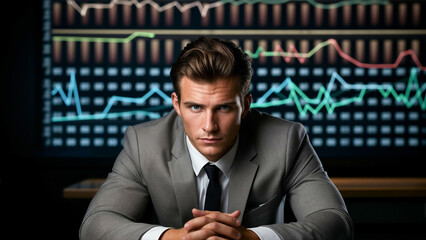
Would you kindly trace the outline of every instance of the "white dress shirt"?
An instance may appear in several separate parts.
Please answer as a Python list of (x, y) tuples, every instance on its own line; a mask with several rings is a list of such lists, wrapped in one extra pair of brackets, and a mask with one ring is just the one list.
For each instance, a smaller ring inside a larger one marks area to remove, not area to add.
[[(197, 181), (197, 187), (199, 199), (199, 209), (203, 210), (204, 208), (206, 194), (209, 181), (208, 177), (203, 168), (208, 163), (216, 165), (220, 170), (219, 179), (221, 187), (221, 212), (228, 212), (229, 188), (229, 182), (232, 165), (234, 159), (238, 148), (239, 138), (238, 136), (237, 139), (232, 148), (221, 158), (215, 162), (211, 162), (200, 153), (192, 144), (186, 135), (186, 141), (192, 165)], [(266, 227), (249, 228), (258, 235), (261, 240), (280, 240), (279, 236), (271, 229)], [(159, 226), (151, 229), (142, 236), (141, 240), (158, 240), (164, 232), (170, 228)]]

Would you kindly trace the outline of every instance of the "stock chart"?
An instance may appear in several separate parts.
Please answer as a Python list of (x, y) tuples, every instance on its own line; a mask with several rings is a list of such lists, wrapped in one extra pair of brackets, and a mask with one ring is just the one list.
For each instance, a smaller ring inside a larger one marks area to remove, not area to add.
[(168, 113), (172, 108), (170, 96), (174, 89), (169, 74), (172, 64), (183, 47), (200, 36), (207, 36), (231, 40), (241, 47), (252, 59), (253, 73), (251, 92), (253, 97), (252, 108), (289, 120), (303, 123), (314, 147), (321, 157), (347, 158), (354, 155), (389, 154), (406, 154), (426, 147), (426, 18), (424, 14), (426, 2), (393, 0), (334, 1), (304, 0), (297, 1), (277, 0), (155, 1), (147, 0), (43, 0), (42, 33), (42, 136), (44, 148), (53, 152), (114, 157), (122, 147), (122, 137), (127, 126), (159, 118)]

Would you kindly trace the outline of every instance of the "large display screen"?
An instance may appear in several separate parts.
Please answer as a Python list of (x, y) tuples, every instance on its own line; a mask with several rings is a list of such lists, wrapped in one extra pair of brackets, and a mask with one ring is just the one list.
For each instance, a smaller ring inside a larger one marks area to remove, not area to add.
[(183, 47), (200, 36), (207, 36), (232, 40), (251, 57), (254, 69), (251, 90), (253, 98), (252, 108), (286, 119), (303, 123), (314, 147), (321, 158), (351, 159), (358, 157), (395, 157), (414, 158), (423, 152), (426, 147), (426, 32), (426, 1), (372, 0), (356, 1), (352, 0), (336, 1), (304, 0), (299, 1), (277, 0), (152, 1), (148, 0), (42, 0), (42, 97), (42, 138), (44, 151), (52, 155), (115, 157), (122, 147), (122, 137), (127, 126), (159, 118), (172, 110), (170, 95), (174, 90), (169, 74), (172, 64)]

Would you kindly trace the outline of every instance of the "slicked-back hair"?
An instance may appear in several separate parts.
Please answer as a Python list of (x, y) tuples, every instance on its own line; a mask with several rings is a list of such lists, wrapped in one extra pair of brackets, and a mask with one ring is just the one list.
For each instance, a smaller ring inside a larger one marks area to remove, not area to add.
[(230, 79), (238, 82), (242, 99), (249, 91), (252, 74), (251, 62), (249, 57), (242, 49), (232, 42), (213, 38), (201, 37), (196, 40), (188, 44), (181, 52), (175, 63), (173, 65), (170, 74), (176, 94), (180, 98), (180, 82), (182, 78), (186, 76), (193, 81), (200, 82), (213, 82), (219, 79)]

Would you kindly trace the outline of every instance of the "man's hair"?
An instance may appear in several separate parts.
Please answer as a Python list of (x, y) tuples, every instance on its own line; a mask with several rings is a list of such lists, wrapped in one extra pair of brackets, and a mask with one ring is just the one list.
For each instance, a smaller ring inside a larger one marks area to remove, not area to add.
[(242, 99), (249, 91), (252, 74), (252, 69), (249, 56), (239, 47), (231, 41), (227, 41), (214, 38), (201, 37), (186, 46), (181, 52), (175, 63), (173, 65), (170, 74), (176, 94), (180, 99), (180, 81), (185, 76), (193, 81), (202, 82), (213, 82), (219, 79), (234, 79), (239, 83), (240, 92)]

